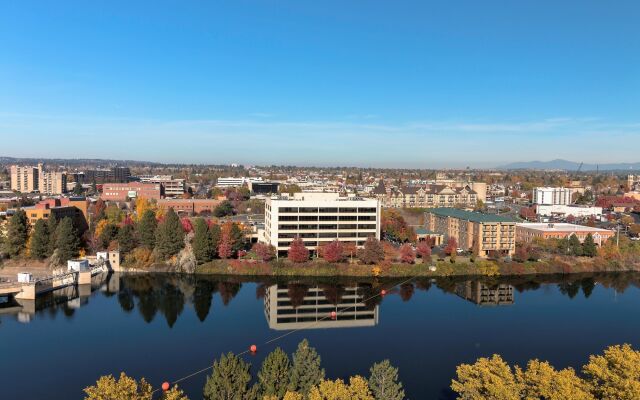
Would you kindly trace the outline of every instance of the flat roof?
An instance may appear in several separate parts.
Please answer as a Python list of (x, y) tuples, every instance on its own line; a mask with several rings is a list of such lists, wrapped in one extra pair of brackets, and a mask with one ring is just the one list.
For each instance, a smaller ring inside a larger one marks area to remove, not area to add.
[(518, 223), (517, 226), (520, 227), (548, 232), (608, 232), (612, 233), (611, 230), (568, 223)]
[(517, 221), (512, 218), (505, 216), (490, 214), (486, 214), (478, 212), (462, 210), (454, 208), (440, 207), (436, 208), (431, 208), (426, 210), (427, 213), (431, 213), (443, 217), (450, 217), (458, 219), (481, 223), (513, 223)]

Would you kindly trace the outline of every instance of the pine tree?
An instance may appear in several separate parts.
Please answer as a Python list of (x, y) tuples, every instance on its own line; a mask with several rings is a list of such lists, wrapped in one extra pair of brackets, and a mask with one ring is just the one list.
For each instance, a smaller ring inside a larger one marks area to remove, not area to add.
[(59, 258), (62, 263), (77, 256), (80, 243), (77, 233), (73, 225), (72, 219), (68, 217), (64, 217), (58, 224), (56, 234), (56, 249), (58, 252)]
[(402, 383), (398, 382), (398, 369), (393, 367), (387, 359), (379, 363), (376, 363), (371, 367), (370, 372), (371, 374), (368, 380), (368, 383), (373, 395), (376, 400), (402, 400), (405, 396), (404, 390), (402, 388)]
[(251, 380), (250, 369), (251, 365), (229, 351), (227, 355), (222, 354), (219, 360), (214, 361), (212, 374), (207, 379), (202, 396), (207, 400), (243, 400), (247, 398), (251, 391), (248, 386)]
[(143, 213), (137, 229), (140, 243), (150, 249), (153, 249), (155, 246), (157, 223), (155, 212), (152, 210), (147, 210)]
[(174, 208), (169, 208), (162, 222), (158, 226), (156, 232), (156, 249), (159, 255), (164, 259), (177, 254), (184, 246), (184, 232), (179, 218), (173, 209)]
[(134, 235), (134, 228), (132, 224), (127, 224), (120, 228), (117, 234), (117, 239), (119, 247), (119, 251), (123, 254), (126, 254), (135, 249), (137, 245), (135, 236)]
[(212, 242), (210, 236), (209, 229), (203, 218), (197, 218), (194, 225), (194, 235), (192, 244), (195, 257), (198, 263), (201, 264), (208, 262), (213, 258)]
[(300, 342), (296, 351), (293, 355), (293, 364), (291, 370), (288, 390), (292, 391), (296, 391), (307, 395), (312, 387), (318, 384), (324, 379), (325, 371), (321, 367), (321, 360), (315, 349), (309, 346), (309, 342), (305, 339)]
[(48, 246), (48, 256), (52, 255), (56, 247), (57, 238), (56, 235), (58, 223), (57, 219), (52, 212), (48, 217), (47, 224), (47, 230), (49, 235)]
[(220, 244), (222, 234), (220, 226), (216, 224), (214, 224), (209, 227), (209, 238), (212, 251), (212, 258), (218, 257), (218, 248)]
[(5, 253), (9, 255), (9, 257), (15, 257), (25, 252), (28, 235), (28, 223), (25, 211), (20, 209), (10, 218), (3, 245)]
[(230, 231), (230, 236), (232, 244), (232, 249), (234, 253), (245, 248), (245, 238), (244, 233), (237, 223), (232, 223)]
[(278, 347), (266, 357), (262, 364), (261, 370), (258, 373), (258, 383), (260, 398), (267, 396), (274, 396), (279, 399), (283, 397), (287, 390), (290, 368), (290, 361), (287, 355), (282, 349)]
[(583, 252), (584, 256), (591, 257), (595, 257), (597, 254), (597, 248), (594, 240), (592, 235), (589, 233), (586, 237), (583, 244)]
[(30, 242), (30, 254), (31, 258), (36, 259), (42, 259), (46, 258), (49, 254), (49, 234), (47, 228), (47, 224), (44, 219), (40, 219), (36, 221), (34, 226)]
[(570, 253), (575, 256), (582, 256), (583, 252), (582, 245), (576, 235), (571, 235), (569, 239), (569, 245)]

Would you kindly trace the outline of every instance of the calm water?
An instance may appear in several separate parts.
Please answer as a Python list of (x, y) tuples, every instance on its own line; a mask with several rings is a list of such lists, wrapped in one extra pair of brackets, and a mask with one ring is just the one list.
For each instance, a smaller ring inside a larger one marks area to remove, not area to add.
[[(254, 343), (260, 347), (257, 355), (244, 357), (257, 368), (271, 347), (261, 344), (292, 329), (304, 328), (276, 342), (290, 354), (303, 337), (318, 349), (329, 378), (368, 374), (371, 363), (387, 358), (400, 369), (400, 376), (410, 399), (448, 399), (453, 397), (448, 387), (457, 364), (498, 352), (514, 364), (536, 357), (550, 361), (558, 367), (583, 365), (590, 354), (599, 352), (607, 345), (627, 342), (640, 348), (640, 275), (621, 274), (613, 275), (476, 280), (454, 279), (418, 280), (394, 289), (383, 299), (363, 300), (401, 280), (373, 282), (364, 280), (324, 281), (305, 280), (260, 282), (216, 277), (191, 277), (171, 275), (105, 276), (96, 278), (92, 288), (70, 288), (29, 303), (18, 304), (0, 299), (0, 373), (4, 399), (82, 399), (82, 388), (94, 382), (101, 375), (126, 371), (130, 376), (145, 377), (155, 385), (184, 376), (209, 364), (224, 351), (241, 352)], [(181, 384), (193, 400), (200, 398), (206, 375), (201, 374)], [(312, 321), (349, 307), (337, 320)]]

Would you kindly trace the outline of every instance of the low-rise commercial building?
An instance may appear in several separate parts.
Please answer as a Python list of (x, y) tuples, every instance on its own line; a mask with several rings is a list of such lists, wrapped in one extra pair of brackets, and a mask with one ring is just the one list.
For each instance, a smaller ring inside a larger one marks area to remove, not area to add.
[(152, 183), (161, 184), (163, 187), (164, 195), (169, 197), (178, 196), (182, 196), (185, 192), (185, 179), (175, 179), (169, 175), (144, 175), (139, 177), (141, 182), (148, 183)]
[(42, 200), (34, 206), (22, 208), (26, 214), (28, 221), (31, 225), (35, 224), (39, 219), (47, 219), (52, 215), (58, 220), (68, 217), (72, 219), (76, 228), (83, 233), (88, 227), (88, 219), (87, 215), (88, 205), (88, 201), (83, 197), (75, 197), (73, 198), (54, 198)]
[(162, 199), (157, 201), (158, 207), (172, 208), (177, 213), (189, 214), (190, 215), (203, 213), (211, 213), (223, 200), (209, 199)]
[(265, 210), (265, 234), (261, 240), (272, 245), (277, 249), (279, 254), (286, 254), (292, 241), (297, 238), (301, 238), (307, 248), (313, 251), (319, 246), (335, 240), (361, 247), (368, 237), (380, 238), (380, 203), (375, 199), (368, 199), (356, 197), (341, 197), (336, 193), (297, 193), (292, 196), (284, 196), (266, 199)]
[(250, 191), (254, 194), (274, 194), (278, 193), (279, 183), (275, 182), (256, 182), (250, 181), (248, 185)]
[(243, 186), (244, 184), (248, 184), (252, 182), (263, 182), (263, 179), (260, 177), (221, 177), (217, 179), (216, 186), (221, 187), (232, 187)]
[(113, 183), (125, 183), (129, 181), (131, 176), (130, 169), (127, 167), (113, 167), (106, 169), (96, 169), (88, 170), (83, 173), (75, 174), (74, 179), (81, 184), (102, 184), (110, 182)]
[(155, 183), (129, 182), (127, 183), (105, 183), (102, 188), (101, 198), (105, 201), (126, 201), (130, 199), (134, 199), (140, 197), (152, 200), (160, 200), (164, 195), (162, 184)]
[(531, 242), (537, 239), (564, 239), (575, 235), (582, 243), (590, 233), (596, 244), (601, 245), (616, 234), (613, 231), (592, 227), (567, 223), (518, 223), (516, 226), (516, 239), (520, 242)]
[(601, 217), (603, 212), (602, 207), (575, 205), (536, 205), (536, 212), (539, 216), (565, 218), (571, 216), (579, 218), (592, 217)]
[(472, 252), (477, 256), (485, 258), (492, 255), (501, 256), (512, 256), (515, 251), (515, 232), (516, 222), (510, 218), (503, 216), (468, 211), (452, 208), (434, 208), (426, 211), (425, 216), (427, 229), (443, 234), (447, 240), (452, 237), (456, 239), (459, 247)]

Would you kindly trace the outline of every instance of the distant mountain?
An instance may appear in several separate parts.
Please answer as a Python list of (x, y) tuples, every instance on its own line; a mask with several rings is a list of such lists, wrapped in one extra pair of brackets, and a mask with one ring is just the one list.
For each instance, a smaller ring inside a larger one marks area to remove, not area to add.
[[(498, 167), (498, 169), (504, 169), (513, 170), (520, 169), (543, 170), (559, 170), (576, 171), (579, 167), (581, 163), (560, 159), (557, 159), (549, 161), (540, 161), (518, 162), (511, 163), (503, 166)], [(636, 163), (622, 163), (596, 164), (583, 164), (581, 171), (593, 171), (597, 170), (604, 171), (619, 171), (640, 170), (640, 162)]]

